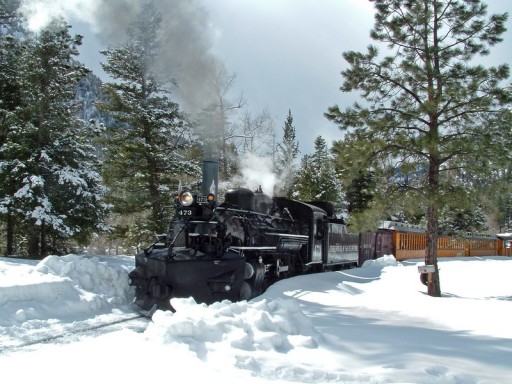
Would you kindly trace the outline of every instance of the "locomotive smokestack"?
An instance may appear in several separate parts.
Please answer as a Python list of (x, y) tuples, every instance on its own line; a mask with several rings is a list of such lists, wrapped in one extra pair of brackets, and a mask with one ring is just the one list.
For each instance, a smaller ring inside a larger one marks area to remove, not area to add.
[[(202, 180), (202, 192), (205, 196), (212, 192), (218, 200), (218, 183), (219, 173), (220, 149), (222, 144), (220, 141), (223, 136), (225, 119), (224, 116), (223, 111), (217, 107), (210, 112), (208, 124), (203, 121), (202, 135), (206, 135), (205, 145), (203, 148), (203, 164), (202, 169), (203, 173)], [(209, 129), (205, 129), (206, 125), (208, 125)]]
[(218, 188), (219, 166), (219, 152), (216, 148), (216, 145), (212, 145), (211, 143), (203, 149), (202, 179), (202, 183), (201, 190), (202, 194), (207, 195), (210, 193), (214, 193), (216, 200), (218, 195)]
[(206, 195), (210, 193), (214, 193), (217, 199), (218, 193), (218, 181), (219, 165), (218, 161), (205, 159), (203, 161), (202, 170), (203, 174), (202, 181), (202, 193)]

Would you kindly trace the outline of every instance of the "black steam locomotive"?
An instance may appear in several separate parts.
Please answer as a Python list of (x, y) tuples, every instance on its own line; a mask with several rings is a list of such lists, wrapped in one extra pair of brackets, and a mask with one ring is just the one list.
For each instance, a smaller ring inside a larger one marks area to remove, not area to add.
[(216, 176), (214, 167), (213, 177), (207, 174), (212, 165), (205, 162), (203, 166), (203, 192), (209, 189), (212, 193), (198, 193), (188, 190), (182, 191), (176, 199), (175, 214), (170, 224), (168, 233), (162, 236), (146, 250), (135, 257), (135, 269), (129, 273), (130, 283), (136, 290), (135, 303), (145, 311), (155, 307), (173, 310), (169, 300), (174, 297), (193, 297), (196, 302), (208, 304), (226, 299), (231, 301), (246, 300), (260, 295), (269, 285), (278, 280), (300, 274), (352, 267), (358, 265), (358, 234), (349, 234), (342, 220), (335, 218), (332, 205), (327, 202), (311, 202), (307, 203), (276, 196), (270, 197), (260, 190), (254, 191), (240, 187), (226, 192), (224, 202), (218, 205), (215, 194)]

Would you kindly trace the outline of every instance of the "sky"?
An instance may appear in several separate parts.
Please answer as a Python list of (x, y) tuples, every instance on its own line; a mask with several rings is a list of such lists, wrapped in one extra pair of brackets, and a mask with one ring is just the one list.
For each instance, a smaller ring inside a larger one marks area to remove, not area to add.
[(256, 299), (234, 303), (226, 301), (206, 306), (189, 299), (172, 299), (176, 312), (156, 311), (151, 320), (137, 317), (136, 308), (131, 306), (134, 293), (127, 283), (127, 274), (135, 265), (131, 256), (67, 255), (62, 257), (50, 256), (40, 261), (0, 257), (0, 373), (11, 382), (80, 383), (202, 382), (207, 383), (328, 383), (361, 384), (405, 383), (426, 384), (505, 384), (512, 378), (512, 329), (509, 324), (512, 311), (512, 257), (439, 258), (442, 297), (429, 297), (419, 279), (418, 266), (423, 264), (422, 260), (397, 261), (390, 255), (367, 261), (361, 268), (299, 276), (278, 282)]
[[(342, 83), (341, 71), (346, 68), (342, 53), (349, 50), (364, 51), (370, 42), (369, 33), (373, 25), (373, 5), (367, 0), (187, 0), (164, 0), (157, 2), (163, 9), (167, 36), (175, 37), (169, 45), (164, 67), (172, 69), (183, 68), (194, 70), (183, 79), (183, 88), (195, 94), (198, 86), (206, 81), (201, 74), (207, 72), (207, 61), (214, 58), (224, 64), (229, 74), (236, 74), (236, 80), (230, 96), (234, 99), (242, 93), (247, 103), (247, 109), (254, 117), (266, 109), (273, 119), (278, 139), (282, 137), (282, 131), (287, 114), (291, 110), (302, 156), (313, 152), (315, 138), (320, 135), (330, 144), (341, 137), (339, 129), (322, 115), (334, 104), (344, 108), (358, 100), (358, 94), (344, 94), (339, 89)], [(141, 3), (133, 0), (24, 0), (26, 14), (31, 16), (32, 24), (35, 28), (52, 16), (60, 15), (69, 19), (76, 32), (84, 35), (80, 59), (101, 76), (99, 62), (104, 59), (97, 51), (126, 38), (124, 28)], [(512, 31), (508, 30), (504, 37), (504, 42), (491, 50), (491, 55), (481, 61), (495, 65), (510, 62), (512, 47)], [(508, 0), (488, 0), (489, 12), (512, 12), (512, 3)], [(189, 60), (181, 60), (186, 55)]]

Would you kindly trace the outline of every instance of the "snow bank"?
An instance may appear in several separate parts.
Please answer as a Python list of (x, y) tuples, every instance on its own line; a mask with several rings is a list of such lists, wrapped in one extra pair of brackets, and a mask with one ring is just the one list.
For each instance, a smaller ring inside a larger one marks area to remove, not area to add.
[(120, 304), (125, 303), (129, 299), (128, 272), (124, 270), (116, 269), (112, 268), (105, 262), (100, 261), (99, 256), (87, 257), (75, 255), (68, 255), (62, 257), (50, 256), (41, 261), (35, 268), (39, 272), (68, 278), (72, 281), (75, 288), (81, 292), (88, 292), (93, 293), (92, 297), (98, 297), (108, 303), (115, 304)]
[[(0, 304), (2, 308), (1, 325), (21, 323), (31, 320), (40, 319), (75, 317), (80, 313), (103, 312), (108, 311), (115, 306), (126, 304), (132, 301), (133, 295), (128, 283), (128, 270), (123, 268), (109, 266), (106, 257), (102, 260), (95, 256), (86, 256), (69, 255), (61, 257), (49, 256), (33, 266), (21, 263), (13, 269), (16, 273), (5, 274), (0, 281)], [(7, 263), (9, 259), (0, 258)]]
[(396, 260), (394, 256), (392, 255), (385, 255), (381, 257), (376, 259), (370, 260), (366, 260), (361, 267), (364, 268), (369, 268), (367, 267), (375, 268), (379, 268), (381, 269), (388, 266), (403, 266), (401, 265), (403, 264)]
[[(314, 337), (316, 333), (309, 319), (302, 313), (297, 302), (290, 300), (263, 300), (255, 303), (241, 302), (233, 303), (226, 301), (215, 303), (209, 306), (198, 304), (192, 298), (188, 299), (172, 299), (172, 304), (177, 313), (158, 311), (152, 317), (153, 322), (147, 329), (145, 334), (148, 338), (158, 340), (167, 344), (175, 343), (188, 344), (192, 338), (195, 342), (194, 348), (205, 352), (207, 343), (220, 344), (225, 344), (226, 348), (233, 348), (244, 351), (275, 351), (283, 353), (297, 347), (315, 348), (317, 344)], [(207, 356), (198, 356), (205, 359)]]

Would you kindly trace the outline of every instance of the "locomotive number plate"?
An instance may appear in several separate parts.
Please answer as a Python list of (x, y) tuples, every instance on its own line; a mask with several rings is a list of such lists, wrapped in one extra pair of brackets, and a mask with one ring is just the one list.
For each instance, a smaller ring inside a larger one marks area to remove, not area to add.
[(187, 217), (194, 216), (195, 212), (195, 210), (191, 208), (180, 208), (177, 213), (179, 216), (183, 216)]
[(207, 202), (207, 196), (205, 195), (198, 195), (197, 198), (197, 203), (200, 204), (207, 204), (208, 200)]

